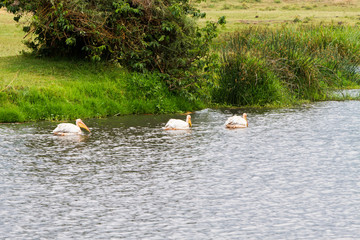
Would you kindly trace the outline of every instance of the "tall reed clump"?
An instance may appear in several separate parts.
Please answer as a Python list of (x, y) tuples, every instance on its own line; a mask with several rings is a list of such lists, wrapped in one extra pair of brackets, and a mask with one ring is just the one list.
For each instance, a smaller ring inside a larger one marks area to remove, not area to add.
[(325, 100), (329, 97), (328, 90), (332, 88), (340, 88), (360, 83), (359, 75), (356, 70), (360, 64), (360, 34), (359, 27), (328, 25), (285, 25), (280, 28), (258, 27), (252, 27), (223, 36), (221, 48), (222, 59), (217, 86), (213, 94), (215, 101), (235, 105), (282, 105), (292, 103), (299, 100), (307, 100), (314, 101)]

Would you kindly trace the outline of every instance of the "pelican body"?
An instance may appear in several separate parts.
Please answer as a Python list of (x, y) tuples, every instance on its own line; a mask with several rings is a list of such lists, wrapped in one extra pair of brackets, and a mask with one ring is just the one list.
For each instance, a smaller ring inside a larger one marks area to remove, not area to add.
[(65, 136), (66, 135), (71, 135), (82, 134), (81, 128), (85, 129), (89, 132), (90, 132), (89, 128), (85, 125), (81, 119), (77, 119), (76, 122), (76, 126), (75, 124), (67, 123), (62, 123), (57, 126), (53, 131), (52, 133), (55, 135)]
[(235, 116), (228, 118), (229, 119), (225, 122), (225, 126), (228, 128), (244, 128), (248, 127), (247, 113), (243, 113), (243, 117), (239, 116)]
[(185, 130), (190, 129), (190, 128), (192, 125), (191, 120), (191, 116), (187, 114), (186, 121), (181, 120), (177, 119), (170, 119), (165, 126), (164, 130)]

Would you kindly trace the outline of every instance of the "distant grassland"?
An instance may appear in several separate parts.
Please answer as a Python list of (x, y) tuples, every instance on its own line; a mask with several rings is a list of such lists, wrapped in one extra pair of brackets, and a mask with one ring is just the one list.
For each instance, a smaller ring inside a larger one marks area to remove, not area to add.
[(207, 0), (196, 5), (202, 10), (207, 13), (207, 18), (201, 21), (214, 20), (221, 16), (226, 16), (227, 24), (224, 31), (231, 31), (237, 28), (242, 28), (247, 25), (267, 25), (274, 26), (289, 22), (300, 21), (304, 23), (320, 23), (353, 24), (360, 24), (360, 0), (307, 0), (303, 1), (285, 0)]
[(26, 49), (22, 42), (24, 34), (23, 30), (22, 32), (22, 27), (15, 23), (13, 19), (13, 15), (10, 14), (5, 11), (5, 9), (0, 9), (0, 57), (9, 56), (13, 56), (19, 54), (20, 52), (21, 51)]

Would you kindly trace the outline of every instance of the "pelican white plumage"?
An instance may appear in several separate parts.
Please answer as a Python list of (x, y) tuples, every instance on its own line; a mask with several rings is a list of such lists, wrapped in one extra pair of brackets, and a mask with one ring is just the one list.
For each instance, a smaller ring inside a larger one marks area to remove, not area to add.
[(190, 129), (190, 128), (192, 125), (191, 120), (191, 116), (187, 114), (186, 121), (181, 120), (177, 119), (170, 119), (165, 126), (164, 130), (185, 130)]
[(81, 128), (83, 128), (90, 132), (89, 128), (85, 125), (81, 119), (77, 119), (76, 121), (76, 125), (71, 123), (62, 123), (57, 126), (53, 131), (52, 133), (55, 135), (65, 136), (66, 135), (71, 135), (82, 134)]
[(225, 126), (228, 128), (244, 128), (248, 127), (248, 123), (247, 114), (245, 113), (243, 113), (243, 117), (239, 116), (233, 116), (229, 118), (228, 119), (225, 123)]

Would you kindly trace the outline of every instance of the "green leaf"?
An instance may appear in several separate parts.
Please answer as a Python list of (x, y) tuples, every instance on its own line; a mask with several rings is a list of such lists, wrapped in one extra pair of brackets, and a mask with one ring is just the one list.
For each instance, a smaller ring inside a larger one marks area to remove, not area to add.
[(165, 39), (165, 35), (163, 35), (157, 40), (160, 42), (161, 42)]

